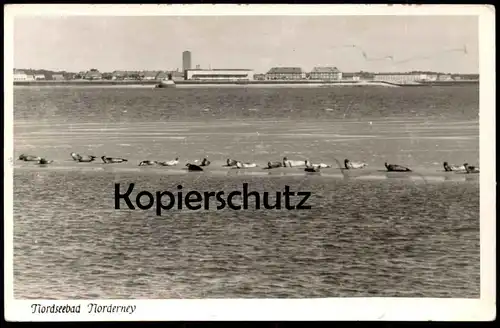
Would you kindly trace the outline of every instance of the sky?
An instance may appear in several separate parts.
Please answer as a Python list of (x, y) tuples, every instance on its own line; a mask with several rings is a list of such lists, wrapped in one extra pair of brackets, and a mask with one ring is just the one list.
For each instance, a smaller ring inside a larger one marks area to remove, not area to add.
[(169, 70), (182, 69), (182, 51), (189, 50), (192, 55), (192, 66), (198, 65), (202, 68), (235, 68), (254, 69), (256, 73), (264, 73), (274, 66), (298, 66), (309, 72), (314, 66), (334, 66), (345, 72), (369, 71), (380, 72), (423, 70), (454, 73), (479, 73), (478, 34), (478, 16), (141, 16), (131, 17), (95, 16), (35, 17), (24, 16), (14, 18), (14, 64), (15, 68), (81, 71), (96, 68), (103, 72), (118, 70)]

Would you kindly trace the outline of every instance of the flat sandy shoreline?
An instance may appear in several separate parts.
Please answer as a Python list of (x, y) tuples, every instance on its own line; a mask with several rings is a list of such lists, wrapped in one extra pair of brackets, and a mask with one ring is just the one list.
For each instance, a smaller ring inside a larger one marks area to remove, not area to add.
[[(244, 82), (218, 81), (200, 81), (182, 80), (174, 82), (176, 87), (268, 87), (322, 87), (345, 86), (354, 86), (358, 87), (365, 86), (402, 87), (448, 86), (455, 85), (463, 85), (478, 84), (480, 81), (439, 81), (426, 83), (410, 84), (402, 84), (380, 81), (354, 81), (350, 80), (330, 81), (313, 81), (309, 80), (285, 81), (248, 81)], [(125, 81), (111, 80), (97, 80), (93, 81), (83, 80), (58, 81), (48, 80), (46, 81), (41, 80), (37, 81), (15, 81), (13, 86), (35, 86), (37, 87), (46, 86), (125, 86), (129, 87), (134, 86), (152, 87), (160, 83), (160, 81), (154, 80), (129, 80)]]

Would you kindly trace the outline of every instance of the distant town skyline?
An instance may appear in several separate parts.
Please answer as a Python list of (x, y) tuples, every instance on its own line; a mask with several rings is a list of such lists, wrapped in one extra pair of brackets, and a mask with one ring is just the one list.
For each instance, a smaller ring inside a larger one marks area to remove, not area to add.
[(474, 16), (245, 16), (148, 16), (126, 17), (102, 16), (32, 17), (15, 17), (14, 24), (14, 67), (76, 72), (93, 68), (103, 71), (126, 70), (159, 70), (182, 69), (182, 52), (190, 51), (192, 69), (198, 65), (202, 68), (251, 68), (257, 73), (265, 73), (273, 67), (300, 67), (308, 72), (316, 66), (334, 66), (345, 72), (356, 72), (361, 71), (380, 72), (428, 71), (473, 74), (479, 73), (478, 28), (478, 18)]

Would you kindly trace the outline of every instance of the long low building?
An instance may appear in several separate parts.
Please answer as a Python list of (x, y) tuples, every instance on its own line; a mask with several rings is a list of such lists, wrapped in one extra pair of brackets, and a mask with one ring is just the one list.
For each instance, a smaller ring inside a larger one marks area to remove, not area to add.
[(432, 81), (437, 79), (437, 75), (433, 74), (420, 73), (416, 72), (411, 72), (407, 73), (376, 73), (374, 77), (375, 80), (388, 82), (399, 83), (411, 83), (423, 81)]
[(242, 81), (246, 81), (253, 80), (253, 70), (249, 69), (189, 69), (185, 71), (185, 80), (210, 80), (212, 81), (217, 80)]
[(27, 74), (23, 71), (18, 70), (14, 70), (14, 81), (33, 81), (35, 80), (35, 76), (32, 74)]

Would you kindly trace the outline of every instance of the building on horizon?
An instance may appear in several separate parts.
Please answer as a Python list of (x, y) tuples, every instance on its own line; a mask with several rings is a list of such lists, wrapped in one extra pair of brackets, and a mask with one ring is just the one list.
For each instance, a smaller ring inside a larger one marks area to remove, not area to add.
[(182, 54), (183, 68), (183, 72), (185, 72), (187, 70), (191, 69), (192, 62), (191, 56), (191, 52), (189, 51), (184, 51)]
[(450, 81), (454, 80), (454, 79), (451, 74), (441, 74), (437, 75), (437, 76), (436, 80), (443, 81)]
[(428, 75), (417, 72), (413, 72), (403, 73), (396, 72), (392, 73), (374, 73), (374, 80), (379, 81), (394, 83), (403, 84), (409, 84), (418, 83), (419, 81), (426, 80)]
[(87, 71), (81, 71), (77, 73), (75, 77), (75, 79), (82, 80), (84, 79), (86, 72)]
[(184, 76), (185, 80), (190, 80), (213, 81), (248, 81), (253, 80), (254, 75), (252, 69), (201, 69), (191, 69), (185, 70), (185, 74)]
[(169, 79), (168, 78), (168, 72), (166, 71), (159, 71), (155, 77), (155, 80), (160, 81)]
[(258, 74), (254, 74), (254, 80), (265, 80), (266, 78), (265, 74), (260, 74), (260, 73)]
[(180, 72), (177, 68), (175, 71), (170, 71), (169, 73), (171, 77), (172, 80), (175, 81), (184, 80), (184, 73)]
[(45, 74), (35, 74), (34, 77), (35, 80), (45, 80), (47, 79)]
[(123, 80), (127, 74), (127, 72), (122, 70), (116, 70), (111, 73), (112, 75), (112, 80)]
[(337, 67), (333, 67), (326, 66), (322, 67), (314, 67), (312, 71), (310, 72), (309, 77), (310, 79), (315, 80), (341, 80), (342, 78), (342, 73)]
[(102, 74), (96, 69), (91, 69), (85, 73), (84, 78), (86, 80), (101, 80), (102, 78)]
[(301, 80), (306, 78), (306, 75), (300, 67), (272, 67), (266, 74), (266, 80)]
[(139, 73), (139, 78), (142, 80), (156, 80), (157, 74), (158, 76), (159, 71), (141, 71), (143, 72)]
[(126, 71), (126, 76), (125, 76), (124, 80), (140, 80), (140, 71)]
[(454, 74), (453, 77), (456, 80), (472, 80), (479, 81), (480, 77), (480, 75), (478, 74)]
[(181, 72), (177, 70), (175, 71), (159, 71), (157, 74), (155, 79), (158, 81), (167, 80), (171, 79), (171, 80), (175, 81), (184, 80), (184, 74)]
[(349, 72), (343, 72), (342, 75), (342, 79), (345, 80), (356, 81), (360, 81), (361, 79), (361, 77), (359, 73)]
[[(67, 80), (71, 80), (75, 79), (76, 75), (76, 73), (71, 72), (67, 72), (63, 74), (64, 79)], [(54, 79), (54, 76), (53, 77)]]
[(439, 74), (435, 73), (420, 73), (420, 77), (422, 81), (434, 81), (438, 80)]
[[(362, 71), (359, 72), (354, 74), (358, 75), (360, 80), (367, 81), (373, 81), (375, 78), (375, 73), (368, 72)], [(345, 76), (345, 73), (344, 74)]]
[(134, 71), (116, 70), (111, 73), (111, 80), (137, 80), (141, 79), (141, 74), (144, 78), (145, 74), (144, 72)]
[(52, 76), (52, 80), (59, 80), (57, 81), (65, 80), (65, 78), (63, 74), (53, 74)]
[(35, 79), (34, 75), (30, 74), (27, 74), (25, 71), (19, 70), (14, 69), (14, 81), (34, 81)]

